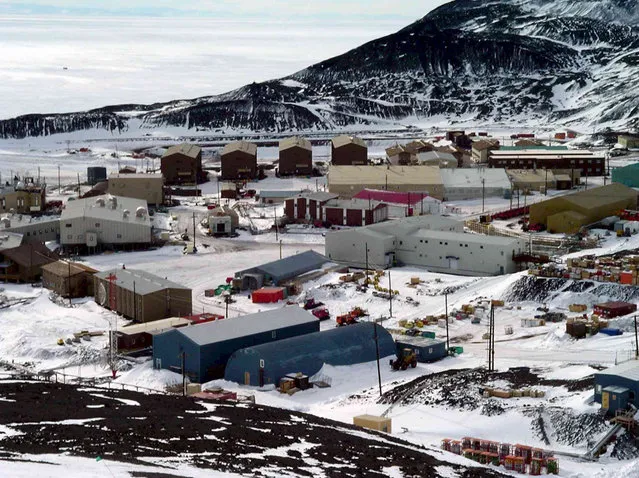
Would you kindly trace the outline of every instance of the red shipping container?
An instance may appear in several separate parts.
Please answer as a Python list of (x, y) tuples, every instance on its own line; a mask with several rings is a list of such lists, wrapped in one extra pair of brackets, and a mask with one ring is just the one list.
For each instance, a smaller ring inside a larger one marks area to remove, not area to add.
[(284, 299), (284, 288), (278, 287), (273, 287), (269, 288), (266, 287), (259, 289), (252, 292), (252, 303), (275, 303), (279, 301)]
[(629, 272), (625, 271), (620, 273), (620, 283), (623, 284), (632, 285), (633, 283), (633, 277), (632, 272)]

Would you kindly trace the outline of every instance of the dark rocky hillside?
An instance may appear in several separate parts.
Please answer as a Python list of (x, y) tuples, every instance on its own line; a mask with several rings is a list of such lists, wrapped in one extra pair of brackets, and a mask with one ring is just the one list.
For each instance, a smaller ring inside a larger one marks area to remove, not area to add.
[(207, 407), (190, 398), (88, 388), (78, 388), (70, 385), (0, 381), (0, 429), (0, 459), (24, 461), (23, 454), (33, 455), (62, 453), (93, 458), (100, 457), (116, 461), (137, 464), (161, 462), (168, 477), (178, 477), (173, 468), (185, 463), (201, 468), (254, 477), (279, 476), (378, 477), (387, 476), (389, 467), (397, 467), (405, 477), (430, 477), (449, 476), (453, 473), (460, 478), (506, 477), (500, 473), (487, 468), (462, 466), (445, 462), (445, 455), (437, 451), (426, 453), (421, 449), (386, 434), (365, 431), (352, 426), (300, 413), (273, 408), (225, 402), (209, 402)]
[(457, 0), (443, 6), (396, 33), (370, 42), (339, 56), (321, 62), (285, 78), (246, 86), (222, 95), (153, 105), (124, 105), (65, 115), (31, 115), (0, 121), (0, 138), (17, 138), (96, 129), (116, 135), (123, 131), (144, 133), (153, 128), (178, 128), (186, 134), (205, 131), (213, 134), (225, 131), (283, 133), (292, 131), (379, 130), (403, 128), (417, 124), (464, 121), (477, 124), (530, 125), (561, 124), (601, 129), (605, 126), (619, 128), (634, 127), (639, 117), (639, 98), (636, 93), (639, 82), (639, 3), (632, 0)]

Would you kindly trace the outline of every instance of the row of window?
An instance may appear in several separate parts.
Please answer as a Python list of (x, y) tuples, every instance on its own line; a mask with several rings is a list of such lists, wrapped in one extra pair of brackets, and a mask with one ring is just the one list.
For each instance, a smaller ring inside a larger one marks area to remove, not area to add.
[[(82, 240), (84, 239), (84, 235), (83, 234), (79, 234), (77, 237), (77, 240)], [(72, 240), (73, 239), (73, 235), (72, 234), (68, 234), (67, 237), (68, 240)], [(116, 234), (116, 238), (119, 239), (123, 238), (122, 237), (122, 235), (120, 234)]]
[(27, 231), (25, 234), (26, 237), (30, 237), (32, 236), (34, 237), (39, 235), (48, 234), (49, 232), (54, 233), (55, 231), (55, 233), (59, 232), (59, 231), (53, 228), (49, 229), (50, 228), (46, 228), (43, 230), (41, 229), (37, 231)]
[[(71, 228), (72, 226), (72, 224), (70, 223), (65, 223), (65, 227), (67, 228)], [(95, 223), (95, 227), (98, 228), (100, 227), (101, 223)]]

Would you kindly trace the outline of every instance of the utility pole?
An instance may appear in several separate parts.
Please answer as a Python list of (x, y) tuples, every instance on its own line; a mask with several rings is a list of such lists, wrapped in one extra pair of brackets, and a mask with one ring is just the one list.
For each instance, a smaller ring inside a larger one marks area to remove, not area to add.
[(274, 209), (274, 215), (275, 223), (276, 237), (276, 241), (280, 240), (279, 239), (279, 230), (277, 218), (277, 210), (275, 206)]
[(481, 183), (482, 181), (482, 213), (484, 213), (485, 207), (485, 178), (482, 178)]
[(193, 227), (193, 252), (196, 252), (196, 218), (195, 213), (194, 211), (192, 215)]
[(59, 163), (57, 167), (58, 173), (58, 194), (61, 194), (61, 186), (60, 171), (60, 167)]
[(186, 379), (185, 370), (185, 351), (181, 352), (181, 368), (183, 387), (183, 396), (187, 395)]
[(635, 357), (638, 358), (639, 358), (639, 338), (637, 330), (637, 315), (635, 315), (634, 318), (635, 339), (636, 345), (636, 350)]
[(390, 318), (392, 318), (392, 303), (393, 293), (391, 281), (391, 275), (390, 268), (388, 272), (389, 286), (389, 310)]
[(71, 266), (70, 253), (69, 251), (69, 256), (67, 261), (68, 267), (68, 291), (69, 307), (73, 306), (72, 305), (71, 283)]
[(446, 350), (448, 351), (450, 347), (449, 342), (449, 329), (448, 310), (447, 297), (448, 293), (445, 293), (445, 306), (446, 334)]
[(494, 372), (495, 368), (495, 321), (494, 308), (491, 303), (491, 324), (492, 322), (491, 338), (490, 336), (492, 346), (491, 349), (491, 357), (492, 369)]
[(282, 241), (280, 238), (279, 243), (279, 257), (281, 261), (282, 258)]
[(548, 170), (549, 169), (545, 168), (545, 194), (547, 197), (548, 193)]
[(77, 173), (78, 192), (78, 198), (81, 194), (80, 177), (80, 175), (81, 174)]
[(136, 294), (136, 284), (134, 280), (133, 283), (133, 318), (137, 323), (137, 319)]
[(378, 326), (377, 321), (374, 320), (374, 336), (376, 347), (376, 353), (377, 369), (379, 389), (380, 397), (382, 396), (381, 373), (380, 368), (380, 359), (377, 328)]

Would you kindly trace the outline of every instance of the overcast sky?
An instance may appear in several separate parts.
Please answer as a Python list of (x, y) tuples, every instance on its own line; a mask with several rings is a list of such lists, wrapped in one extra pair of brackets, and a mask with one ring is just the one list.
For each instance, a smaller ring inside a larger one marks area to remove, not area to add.
[(434, 8), (447, 2), (447, 0), (401, 0), (396, 3), (386, 0), (210, 0), (23, 0), (0, 0), (0, 13), (45, 14), (53, 13), (60, 14), (100, 14), (168, 16), (181, 15), (232, 16), (236, 18), (268, 17), (272, 18), (283, 17), (288, 18), (296, 16), (307, 18), (319, 18), (330, 17), (342, 20), (357, 19), (357, 16), (382, 18), (384, 17), (405, 18), (410, 21), (420, 18)]

